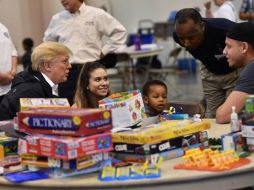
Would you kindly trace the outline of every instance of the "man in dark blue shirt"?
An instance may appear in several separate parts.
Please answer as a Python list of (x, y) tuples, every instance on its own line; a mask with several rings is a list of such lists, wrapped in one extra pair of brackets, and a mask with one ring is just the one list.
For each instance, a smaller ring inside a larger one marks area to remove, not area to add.
[(201, 67), (201, 77), (203, 86), (203, 90), (205, 98), (207, 102), (207, 117), (215, 117), (216, 110), (225, 100), (232, 90), (239, 75), (239, 71), (230, 67), (225, 57), (223, 57), (223, 50), (225, 46), (225, 41), (226, 35), (229, 29), (233, 27), (235, 23), (223, 18), (212, 18), (206, 19), (202, 18), (199, 12), (194, 9), (190, 8), (186, 8), (181, 10), (177, 12), (174, 25), (175, 29), (173, 36), (175, 41), (180, 45), (186, 49), (192, 56), (202, 62)]

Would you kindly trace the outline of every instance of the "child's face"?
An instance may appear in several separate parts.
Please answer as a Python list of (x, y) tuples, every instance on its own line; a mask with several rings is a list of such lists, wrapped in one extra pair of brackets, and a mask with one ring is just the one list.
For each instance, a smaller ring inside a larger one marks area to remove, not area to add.
[(147, 104), (154, 113), (160, 113), (164, 110), (167, 103), (167, 92), (164, 86), (158, 85), (154, 85), (150, 87), (149, 90), (148, 96), (145, 96), (144, 99), (145, 104)]

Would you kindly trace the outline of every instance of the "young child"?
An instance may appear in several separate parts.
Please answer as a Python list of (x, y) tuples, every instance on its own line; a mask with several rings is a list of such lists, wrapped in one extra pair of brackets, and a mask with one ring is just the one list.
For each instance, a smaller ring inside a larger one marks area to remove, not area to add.
[(167, 87), (165, 83), (159, 80), (153, 80), (145, 83), (145, 84), (143, 87), (142, 94), (143, 92), (143, 98), (145, 106), (145, 110), (148, 117), (157, 116), (157, 115), (162, 113), (163, 111), (167, 106)]

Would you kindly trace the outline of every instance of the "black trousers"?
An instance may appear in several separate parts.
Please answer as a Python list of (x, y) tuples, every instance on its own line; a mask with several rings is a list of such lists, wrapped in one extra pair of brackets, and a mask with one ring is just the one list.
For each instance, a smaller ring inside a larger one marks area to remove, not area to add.
[(70, 70), (67, 81), (63, 83), (60, 83), (58, 89), (60, 99), (61, 98), (67, 98), (71, 106), (74, 102), (74, 96), (76, 91), (77, 81), (81, 70), (83, 65), (81, 64), (72, 64), (72, 68)]

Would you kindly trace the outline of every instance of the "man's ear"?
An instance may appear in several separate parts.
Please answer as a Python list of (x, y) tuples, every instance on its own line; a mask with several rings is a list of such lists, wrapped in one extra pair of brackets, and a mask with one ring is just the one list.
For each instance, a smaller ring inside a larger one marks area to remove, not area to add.
[(51, 69), (51, 63), (48, 61), (44, 61), (43, 65), (45, 70), (48, 71), (52, 70)]
[(246, 42), (242, 42), (243, 46), (242, 44), (242, 49), (243, 53), (246, 53), (249, 49), (250, 48), (251, 48), (249, 44)]
[(202, 29), (202, 31), (205, 31), (205, 22), (203, 21), (201, 21), (200, 25)]

